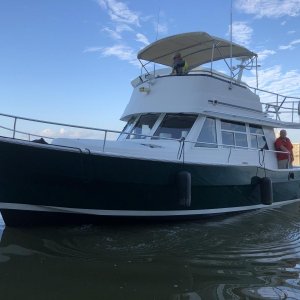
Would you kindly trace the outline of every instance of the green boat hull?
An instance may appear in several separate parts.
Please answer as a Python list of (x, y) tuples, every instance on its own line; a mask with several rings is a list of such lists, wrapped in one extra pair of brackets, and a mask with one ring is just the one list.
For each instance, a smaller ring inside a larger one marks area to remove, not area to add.
[[(60, 223), (64, 221), (72, 223), (94, 223), (105, 218), (155, 218), (191, 218), (245, 210), (263, 207), (259, 182), (259, 178), (268, 177), (272, 180), (273, 204), (294, 200), (300, 198), (300, 171), (294, 170), (292, 176), (290, 171), (272, 171), (254, 166), (210, 165), (204, 165), (146, 159), (123, 157), (106, 154), (95, 154), (77, 149), (37, 144), (2, 138), (0, 142), (0, 210), (7, 225), (18, 225), (28, 223), (43, 223), (50, 220), (54, 223)], [(178, 175), (182, 172), (190, 173), (191, 183), (190, 187), (191, 191), (190, 203), (182, 202), (180, 196), (181, 192), (178, 183)]]

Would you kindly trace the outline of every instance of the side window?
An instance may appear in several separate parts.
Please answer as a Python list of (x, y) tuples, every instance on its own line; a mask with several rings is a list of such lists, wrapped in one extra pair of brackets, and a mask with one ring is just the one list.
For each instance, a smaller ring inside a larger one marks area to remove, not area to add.
[[(148, 135), (149, 135), (151, 130), (153, 126), (157, 120), (159, 116), (159, 114), (147, 114), (141, 116), (129, 135), (128, 135), (127, 139), (145, 139), (146, 137)], [(147, 135), (145, 136), (142, 135)]]
[(258, 125), (249, 124), (250, 132), (251, 148), (265, 149), (268, 150), (268, 146), (264, 134), (262, 127)]
[(238, 147), (243, 147), (247, 148), (248, 146), (247, 138), (246, 127), (245, 123), (235, 122), (223, 120), (221, 120), (221, 128), (222, 140), (222, 144), (227, 145)]
[(154, 135), (159, 137), (166, 138), (170, 138), (179, 139), (187, 136), (197, 117), (197, 115), (187, 115), (171, 114), (167, 114), (164, 118), (158, 129), (156, 131)]
[(216, 148), (217, 146), (216, 124), (216, 123), (215, 119), (211, 118), (206, 118), (201, 130), (200, 134), (198, 137), (197, 142), (195, 146), (198, 147), (203, 147)]
[(133, 125), (136, 119), (136, 116), (132, 116), (127, 123), (123, 129), (121, 134), (119, 135), (118, 140), (122, 138), (124, 138), (128, 135), (124, 133), (129, 133), (132, 128)]

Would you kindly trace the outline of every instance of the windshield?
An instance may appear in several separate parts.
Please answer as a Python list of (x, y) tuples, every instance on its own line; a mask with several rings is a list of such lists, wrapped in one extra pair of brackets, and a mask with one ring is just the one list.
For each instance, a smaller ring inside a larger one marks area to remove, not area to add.
[(196, 119), (197, 119), (197, 115), (191, 115), (167, 114), (164, 118), (161, 124), (154, 134), (154, 136), (156, 136), (164, 138), (168, 138), (179, 139), (183, 137), (185, 138), (188, 134)]
[(148, 114), (144, 115), (141, 115), (138, 121), (132, 130), (130, 135), (128, 135), (127, 139), (144, 139), (149, 135), (151, 130), (158, 118), (160, 114)]

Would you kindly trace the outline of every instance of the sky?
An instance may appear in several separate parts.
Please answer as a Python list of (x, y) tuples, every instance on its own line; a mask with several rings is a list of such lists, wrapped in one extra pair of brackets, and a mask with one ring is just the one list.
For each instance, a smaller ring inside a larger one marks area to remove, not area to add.
[[(226, 39), (230, 39), (229, 31), (231, 0), (188, 0), (184, 1), (174, 0), (130, 0), (126, 1), (110, 0), (0, 0), (0, 93), (1, 113), (9, 114), (51, 121), (120, 130), (124, 127), (124, 123), (119, 120), (132, 92), (130, 81), (140, 74), (140, 67), (136, 57), (137, 52), (157, 39), (184, 32), (201, 31)], [(233, 40), (259, 54), (259, 83), (261, 88), (300, 97), (300, 0), (232, 0)], [(249, 83), (253, 83), (253, 74), (249, 73), (246, 78)], [(66, 130), (59, 129), (58, 135), (66, 135)], [(292, 138), (300, 140), (300, 135)], [(41, 128), (47, 133), (48, 128)]]

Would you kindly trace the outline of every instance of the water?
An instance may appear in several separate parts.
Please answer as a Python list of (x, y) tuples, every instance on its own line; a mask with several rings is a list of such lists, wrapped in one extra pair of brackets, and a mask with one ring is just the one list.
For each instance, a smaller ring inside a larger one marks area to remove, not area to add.
[(203, 299), (300, 299), (300, 203), (279, 208), (257, 211), (220, 219), (197, 222), (187, 222), (163, 224), (83, 226), (78, 226), (43, 228), (4, 228), (3, 220), (0, 226), (2, 234), (0, 246), (0, 299), (73, 299), (144, 299), (196, 300)]

